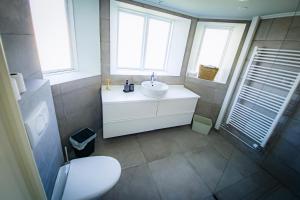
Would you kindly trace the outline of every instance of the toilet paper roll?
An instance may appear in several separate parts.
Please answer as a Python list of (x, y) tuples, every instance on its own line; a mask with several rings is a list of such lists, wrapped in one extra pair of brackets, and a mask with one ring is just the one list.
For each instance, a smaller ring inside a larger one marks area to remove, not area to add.
[(17, 101), (21, 99), (20, 93), (18, 88), (16, 80), (12, 78), (10, 78), (12, 83), (13, 91), (14, 94)]
[(16, 80), (17, 85), (20, 93), (24, 93), (26, 91), (26, 87), (23, 76), (21, 73), (15, 73), (10, 75), (12, 76), (11, 77)]

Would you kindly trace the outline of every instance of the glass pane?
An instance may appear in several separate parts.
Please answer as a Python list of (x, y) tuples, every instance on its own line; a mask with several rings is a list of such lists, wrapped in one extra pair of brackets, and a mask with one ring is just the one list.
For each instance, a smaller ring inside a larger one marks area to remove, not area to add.
[(66, 12), (65, 1), (61, 0), (30, 0), (31, 11), (32, 15), (33, 23), (37, 45), (39, 57), (41, 65), (43, 71), (48, 71), (64, 69), (71, 69), (71, 55), (70, 42), (68, 28), (67, 17)]
[(144, 17), (137, 15), (123, 12), (119, 12), (119, 20), (118, 47), (118, 65), (119, 67), (128, 68), (136, 68), (140, 67), (142, 51), (143, 36), (144, 22)]
[(220, 66), (225, 48), (227, 43), (229, 33), (230, 29), (222, 29), (206, 28), (204, 34), (202, 41), (197, 67), (199, 64), (215, 66), (216, 67), (220, 67)]
[(160, 20), (153, 19), (149, 19), (148, 33), (145, 60), (145, 68), (148, 69), (158, 69), (163, 70), (164, 68), (165, 59), (167, 54), (167, 49), (168, 45), (170, 28), (171, 24), (168, 22)]

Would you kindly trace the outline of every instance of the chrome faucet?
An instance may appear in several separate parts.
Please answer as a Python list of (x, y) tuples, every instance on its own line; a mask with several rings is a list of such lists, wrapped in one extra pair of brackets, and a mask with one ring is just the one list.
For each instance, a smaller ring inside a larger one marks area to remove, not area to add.
[(155, 79), (155, 77), (154, 72), (153, 72), (150, 78), (151, 82), (152, 86)]

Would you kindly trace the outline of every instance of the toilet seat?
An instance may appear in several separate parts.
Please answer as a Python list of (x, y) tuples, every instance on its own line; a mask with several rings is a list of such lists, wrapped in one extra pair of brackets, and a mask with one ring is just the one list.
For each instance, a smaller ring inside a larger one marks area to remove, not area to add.
[(121, 167), (119, 163), (116, 159), (110, 157), (102, 156), (93, 156), (95, 157), (90, 157), (75, 159), (70, 162), (70, 166), (66, 183), (62, 198), (64, 200), (87, 199), (91, 199), (98, 198), (112, 188), (116, 184), (120, 177), (121, 173)]

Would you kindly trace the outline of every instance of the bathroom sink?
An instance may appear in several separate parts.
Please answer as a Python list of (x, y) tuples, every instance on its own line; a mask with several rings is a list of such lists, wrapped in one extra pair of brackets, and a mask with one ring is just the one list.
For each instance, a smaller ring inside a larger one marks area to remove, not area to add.
[(143, 81), (141, 84), (141, 92), (146, 96), (154, 98), (160, 98), (165, 95), (168, 90), (168, 85), (164, 83), (156, 81)]

